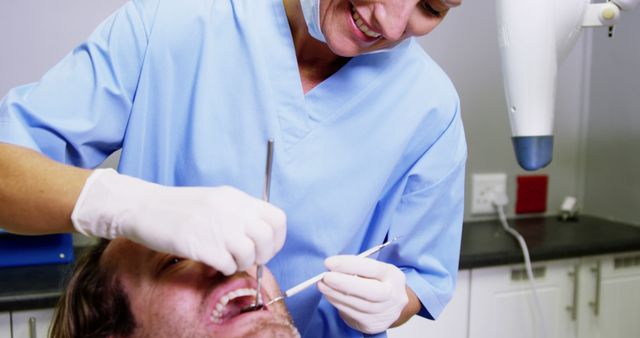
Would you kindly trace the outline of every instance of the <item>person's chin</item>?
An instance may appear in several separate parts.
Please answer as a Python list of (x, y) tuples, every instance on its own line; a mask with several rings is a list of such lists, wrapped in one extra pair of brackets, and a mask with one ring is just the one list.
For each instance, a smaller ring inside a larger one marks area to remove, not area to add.
[(347, 39), (341, 39), (335, 42), (330, 37), (327, 41), (327, 44), (330, 50), (336, 55), (342, 57), (354, 57), (360, 55), (365, 51), (361, 47), (355, 44)]
[(277, 337), (282, 338), (299, 338), (300, 335), (295, 327), (287, 318), (275, 316), (271, 318), (264, 317), (253, 321), (250, 324), (238, 331), (228, 333), (232, 334), (224, 337), (246, 337), (269, 338), (273, 338)]
[(297, 331), (285, 315), (265, 310), (242, 313), (241, 314), (222, 323), (209, 323), (207, 329), (211, 337), (295, 337), (299, 337)]

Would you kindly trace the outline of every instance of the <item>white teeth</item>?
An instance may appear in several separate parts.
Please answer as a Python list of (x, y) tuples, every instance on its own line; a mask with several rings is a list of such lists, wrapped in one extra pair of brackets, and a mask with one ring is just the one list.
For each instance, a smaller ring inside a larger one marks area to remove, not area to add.
[(222, 296), (219, 301), (212, 313), (211, 318), (212, 322), (218, 324), (222, 322), (221, 318), (225, 312), (226, 307), (228, 303), (232, 300), (240, 297), (251, 296), (255, 296), (257, 291), (251, 288), (245, 288), (241, 289), (238, 289), (230, 292)]
[(377, 38), (381, 36), (382, 35), (369, 29), (360, 16), (357, 12), (356, 12), (354, 7), (352, 7), (352, 16), (357, 27), (366, 35), (373, 38)]

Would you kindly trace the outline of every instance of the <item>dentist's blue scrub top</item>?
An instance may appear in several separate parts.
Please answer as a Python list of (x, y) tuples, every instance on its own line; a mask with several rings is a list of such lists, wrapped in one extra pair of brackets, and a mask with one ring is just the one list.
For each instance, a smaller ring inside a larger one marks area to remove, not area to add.
[[(292, 40), (282, 0), (137, 0), (127, 4), (103, 22), (91, 36), (36, 83), (12, 89), (0, 103), (0, 140), (37, 150), (55, 160), (87, 168), (97, 167), (108, 155), (121, 148), (120, 173), (172, 186), (205, 186), (232, 185), (259, 198), (262, 191), (267, 138), (276, 140), (270, 201), (288, 214), (287, 238), (284, 247), (268, 265), (284, 290), (324, 270), (323, 260), (330, 255), (358, 253), (389, 238), (403, 236), (396, 245), (384, 249), (377, 258), (396, 265), (406, 273), (407, 283), (422, 302), (421, 316), (437, 317), (454, 292), (459, 256), (463, 210), (463, 194), (466, 147), (457, 94), (448, 77), (412, 38), (387, 53), (358, 56), (305, 95), (302, 89)], [(296, 325), (304, 337), (358, 337), (363, 335), (349, 328), (314, 287), (286, 301)]]

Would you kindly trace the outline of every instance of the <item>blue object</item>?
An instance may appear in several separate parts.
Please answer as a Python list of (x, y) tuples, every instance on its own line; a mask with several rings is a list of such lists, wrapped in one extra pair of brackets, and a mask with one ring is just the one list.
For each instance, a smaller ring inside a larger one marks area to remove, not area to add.
[(530, 171), (538, 170), (547, 166), (551, 162), (553, 153), (553, 135), (548, 135), (546, 136), (512, 137), (512, 140), (516, 157), (519, 164), (523, 169)]
[(39, 236), (22, 236), (5, 233), (0, 232), (0, 268), (9, 267), (38, 265), (49, 264), (63, 264), (72, 262), (74, 258), (72, 238), (71, 234), (62, 234)]
[[(180, 186), (208, 186), (231, 185), (259, 198), (262, 194), (266, 140), (275, 139), (270, 201), (287, 212), (288, 222), (286, 245), (268, 265), (284, 290), (325, 270), (323, 260), (335, 254), (355, 254), (395, 236), (404, 236), (397, 244), (380, 252), (378, 259), (397, 265), (406, 273), (407, 282), (424, 306), (419, 314), (436, 318), (455, 290), (461, 238), (466, 147), (457, 93), (446, 75), (412, 38), (388, 52), (356, 57), (305, 95), (302, 88), (290, 29), (281, 0), (206, 1), (202, 0), (166, 1), (131, 1), (101, 24), (90, 38), (46, 74), (39, 82), (13, 89), (0, 104), (0, 140), (39, 150), (57, 161), (90, 168), (99, 165), (110, 153), (122, 148), (119, 172), (165, 185)], [(314, 287), (286, 301), (297, 327), (305, 337), (359, 337), (363, 335), (344, 324), (334, 307), (325, 301)]]

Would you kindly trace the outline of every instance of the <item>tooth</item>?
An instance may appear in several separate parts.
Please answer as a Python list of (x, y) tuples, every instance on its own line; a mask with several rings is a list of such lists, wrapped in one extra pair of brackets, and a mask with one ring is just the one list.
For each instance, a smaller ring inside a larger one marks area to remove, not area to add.
[(379, 36), (380, 34), (377, 33), (372, 31), (367, 31), (364, 33), (368, 36), (375, 38)]
[(358, 13), (354, 11), (353, 18), (357, 20), (361, 18), (360, 17)]
[(221, 298), (220, 303), (225, 304), (227, 304), (229, 301), (230, 300), (228, 296), (226, 295), (225, 295)]
[(221, 313), (224, 309), (225, 307), (226, 306), (220, 303), (219, 302), (216, 306), (216, 311), (217, 311)]

